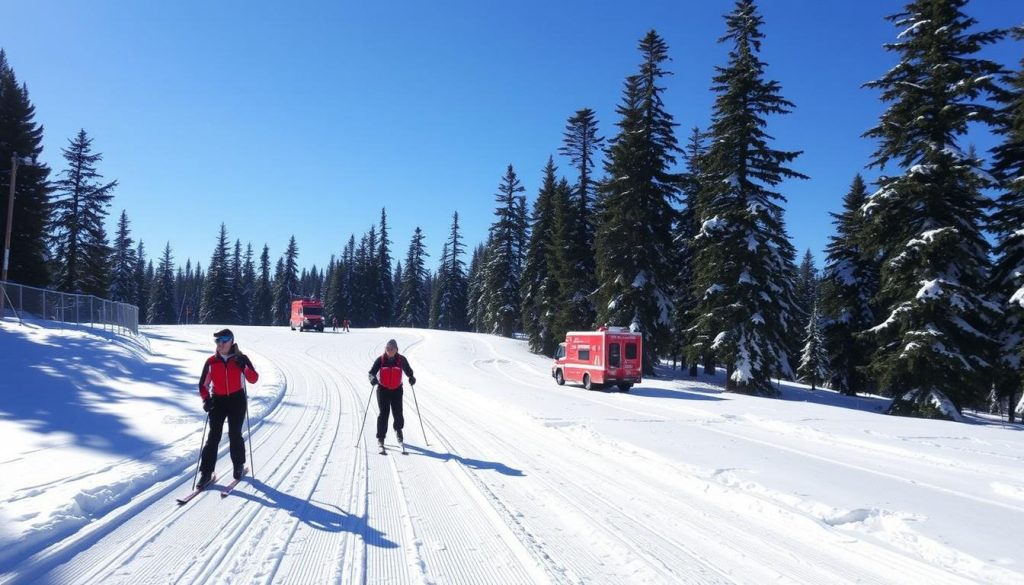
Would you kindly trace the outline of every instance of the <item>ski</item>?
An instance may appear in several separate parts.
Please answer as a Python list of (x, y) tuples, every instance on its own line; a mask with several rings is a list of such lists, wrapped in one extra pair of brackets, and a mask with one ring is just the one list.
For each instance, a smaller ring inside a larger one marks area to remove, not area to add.
[(179, 505), (183, 505), (187, 503), (193, 499), (197, 496), (211, 484), (217, 480), (215, 475), (211, 477), (210, 481), (202, 485), (195, 488), (191, 493), (184, 497), (176, 500)]
[(381, 446), (379, 452), (380, 455), (387, 455), (387, 453), (385, 447)]
[(399, 444), (400, 450), (402, 455), (408, 455), (404, 442), (400, 442)]
[(224, 498), (228, 496), (233, 489), (239, 482), (241, 478), (245, 476), (249, 472), (248, 467), (244, 467), (242, 473), (241, 477), (239, 479), (235, 479), (221, 490), (221, 497)]

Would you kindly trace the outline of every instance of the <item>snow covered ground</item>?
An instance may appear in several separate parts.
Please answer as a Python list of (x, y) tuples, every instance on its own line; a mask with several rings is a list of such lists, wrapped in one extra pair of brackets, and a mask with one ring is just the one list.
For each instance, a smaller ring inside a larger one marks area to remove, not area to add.
[[(195, 387), (202, 361), (213, 349), (212, 326), (144, 328), (145, 338), (131, 341), (107, 333), (2, 323), (0, 335), (0, 583), (829, 583), (1024, 583), (1024, 429), (974, 417), (970, 425), (882, 416), (883, 399), (846, 397), (783, 384), (783, 401), (723, 394), (721, 376), (693, 379), (669, 370), (624, 394), (556, 386), (549, 376), (549, 360), (529, 353), (522, 342), (484, 335), (405, 329), (354, 330), (350, 333), (299, 333), (280, 328), (234, 327), (238, 343), (261, 372), (260, 382), (249, 387), (254, 473), (224, 500), (211, 490), (181, 508), (174, 499), (189, 492), (205, 418)], [(359, 449), (354, 447), (370, 390), (364, 374), (389, 337), (395, 337), (418, 375), (415, 395), (405, 391), (407, 454), (378, 455), (373, 445), (374, 401)], [(230, 473), (225, 435), (217, 471)], [(426, 437), (415, 414), (418, 401)]]

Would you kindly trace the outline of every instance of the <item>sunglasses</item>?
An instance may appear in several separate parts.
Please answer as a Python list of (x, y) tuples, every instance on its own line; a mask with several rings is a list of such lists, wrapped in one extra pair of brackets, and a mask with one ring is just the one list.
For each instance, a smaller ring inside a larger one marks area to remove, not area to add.
[(219, 337), (215, 338), (216, 343), (221, 344), (230, 342), (234, 339), (233, 338), (228, 336), (221, 336), (223, 337)]

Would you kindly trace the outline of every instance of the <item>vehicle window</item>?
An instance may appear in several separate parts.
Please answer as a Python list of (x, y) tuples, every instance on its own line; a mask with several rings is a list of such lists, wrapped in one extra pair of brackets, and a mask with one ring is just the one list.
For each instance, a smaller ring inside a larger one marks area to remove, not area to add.
[(625, 355), (626, 359), (632, 360), (637, 358), (637, 344), (633, 343), (625, 343)]
[(565, 347), (563, 346), (559, 346), (556, 351), (555, 358), (557, 359), (564, 358), (565, 356)]
[(609, 344), (609, 348), (608, 365), (612, 367), (620, 367), (620, 345), (616, 343)]
[(579, 360), (584, 360), (589, 361), (590, 357), (590, 350), (588, 349), (580, 349), (579, 352)]
[(303, 315), (322, 315), (322, 308), (318, 307), (304, 307), (302, 311)]

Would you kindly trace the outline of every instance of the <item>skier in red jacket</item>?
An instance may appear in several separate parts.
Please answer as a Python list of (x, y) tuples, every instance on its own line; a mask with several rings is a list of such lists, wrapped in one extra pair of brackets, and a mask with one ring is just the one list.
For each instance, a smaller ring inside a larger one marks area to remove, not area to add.
[(224, 329), (215, 333), (216, 353), (206, 360), (199, 381), (199, 393), (203, 401), (203, 409), (208, 413), (210, 429), (208, 440), (201, 454), (199, 487), (210, 483), (216, 460), (216, 456), (223, 430), (223, 423), (227, 418), (230, 447), (230, 454), (234, 469), (234, 478), (239, 479), (243, 473), (246, 457), (242, 428), (247, 409), (247, 399), (244, 382), (255, 383), (259, 376), (248, 357), (241, 353), (230, 329)]
[(402, 373), (407, 374), (410, 384), (415, 385), (415, 377), (407, 359), (398, 352), (398, 345), (394, 339), (390, 339), (386, 345), (385, 353), (375, 360), (369, 372), (369, 380), (372, 385), (378, 385), (377, 396), (379, 411), (377, 422), (377, 436), (379, 448), (383, 449), (387, 430), (389, 411), (394, 412), (394, 426), (399, 444), (403, 443), (403, 433), (404, 421), (402, 400), (403, 396)]

